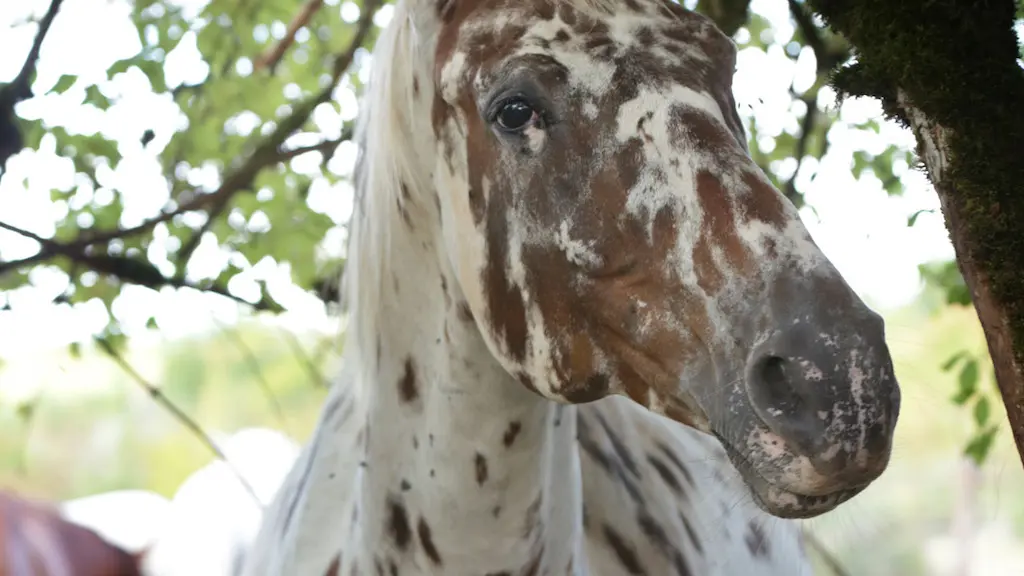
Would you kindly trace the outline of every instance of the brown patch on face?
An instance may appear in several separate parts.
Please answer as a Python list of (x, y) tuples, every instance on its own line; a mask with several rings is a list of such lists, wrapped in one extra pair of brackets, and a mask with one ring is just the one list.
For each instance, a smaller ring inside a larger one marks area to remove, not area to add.
[(430, 528), (425, 519), (421, 517), (418, 522), (417, 527), (417, 533), (425, 553), (435, 566), (440, 566), (443, 564), (441, 556), (433, 541)]
[(700, 236), (693, 250), (693, 259), (699, 286), (709, 294), (715, 294), (721, 289), (724, 277), (723, 271), (719, 270), (713, 257), (712, 246), (718, 247), (727, 264), (742, 274), (748, 272), (753, 263), (750, 251), (737, 233), (735, 215), (730, 196), (718, 177), (706, 170), (701, 170), (696, 177), (696, 191), (702, 208), (703, 220)]
[(488, 467), (486, 459), (479, 451), (474, 458), (475, 477), (478, 484), (483, 485), (488, 478)]
[(449, 23), (453, 18), (458, 1), (456, 0), (438, 0), (437, 5), (437, 13), (442, 22)]
[(785, 201), (773, 187), (754, 174), (748, 172), (743, 174), (743, 181), (751, 189), (744, 206), (745, 210), (743, 214), (745, 223), (755, 220), (771, 225), (778, 230), (782, 230), (788, 221), (786, 213)]
[(521, 423), (518, 421), (511, 421), (503, 436), (503, 445), (507, 448), (511, 447), (515, 441), (521, 429)]
[(399, 397), (403, 403), (410, 403), (416, 400), (419, 396), (418, 388), (416, 383), (414, 362), (411, 356), (406, 358), (404, 372), (402, 377), (398, 383)]

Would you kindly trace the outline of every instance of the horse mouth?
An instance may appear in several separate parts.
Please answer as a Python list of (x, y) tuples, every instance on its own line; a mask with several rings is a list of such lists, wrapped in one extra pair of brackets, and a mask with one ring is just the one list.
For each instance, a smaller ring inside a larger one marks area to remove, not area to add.
[(843, 488), (823, 495), (810, 495), (794, 492), (776, 483), (771, 482), (758, 473), (750, 464), (748, 459), (739, 452), (725, 439), (715, 433), (733, 466), (739, 471), (755, 502), (762, 510), (776, 517), (787, 519), (812, 518), (831, 511), (843, 503), (851, 499), (866, 488), (867, 484), (850, 488)]

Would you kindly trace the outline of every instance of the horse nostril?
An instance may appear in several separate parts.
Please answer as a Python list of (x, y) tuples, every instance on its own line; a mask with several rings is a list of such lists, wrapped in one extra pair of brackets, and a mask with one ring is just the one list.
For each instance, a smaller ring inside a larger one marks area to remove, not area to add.
[(815, 391), (811, 389), (800, 366), (792, 360), (778, 355), (768, 354), (755, 361), (749, 374), (747, 385), (750, 402), (756, 413), (771, 430), (805, 453), (813, 453), (817, 442), (822, 441), (823, 425), (813, 409), (815, 402), (813, 396)]
[(784, 413), (791, 413), (800, 409), (803, 401), (794, 386), (791, 362), (784, 358), (774, 355), (769, 355), (760, 362), (759, 378), (752, 382), (752, 394), (755, 405), (763, 409), (769, 409), (777, 415)]

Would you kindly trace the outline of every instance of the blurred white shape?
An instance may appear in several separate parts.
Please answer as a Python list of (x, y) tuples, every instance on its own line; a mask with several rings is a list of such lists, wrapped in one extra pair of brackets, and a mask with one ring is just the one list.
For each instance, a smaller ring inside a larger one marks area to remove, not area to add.
[[(247, 428), (227, 437), (215, 434), (215, 440), (235, 470), (219, 460), (206, 465), (186, 479), (172, 499), (168, 517), (153, 546), (143, 559), (143, 569), (148, 576), (235, 575), (241, 567), (245, 554), (259, 527), (263, 508), (271, 501), (299, 452), (299, 445), (280, 432), (264, 428)], [(255, 492), (258, 503), (238, 479), (236, 473), (241, 475)]]
[(137, 553), (148, 547), (155, 539), (161, 527), (166, 522), (171, 502), (166, 498), (148, 490), (118, 490), (86, 496), (66, 501), (59, 505), (60, 513), (66, 520), (93, 530), (107, 541), (131, 553)]

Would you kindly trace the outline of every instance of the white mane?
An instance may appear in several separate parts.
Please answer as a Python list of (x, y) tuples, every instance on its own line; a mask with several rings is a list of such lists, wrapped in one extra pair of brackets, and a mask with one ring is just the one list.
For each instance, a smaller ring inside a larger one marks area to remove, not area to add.
[[(370, 81), (362, 99), (356, 134), (359, 151), (354, 174), (355, 202), (350, 224), (347, 257), (343, 281), (343, 306), (349, 316), (348, 327), (352, 337), (346, 339), (346, 354), (373, 354), (380, 315), (381, 296), (392, 265), (391, 229), (400, 222), (399, 206), (405, 203), (401, 190), (403, 182), (413, 195), (429, 187), (429, 173), (420, 168), (425, 157), (432, 157), (433, 150), (416, 150), (416, 126), (425, 120), (414, 116), (415, 98), (412, 81), (418, 60), (416, 34), (405, 0), (400, 0), (395, 4), (393, 20), (380, 34), (372, 54)], [(428, 89), (429, 73), (420, 72), (422, 89)]]

